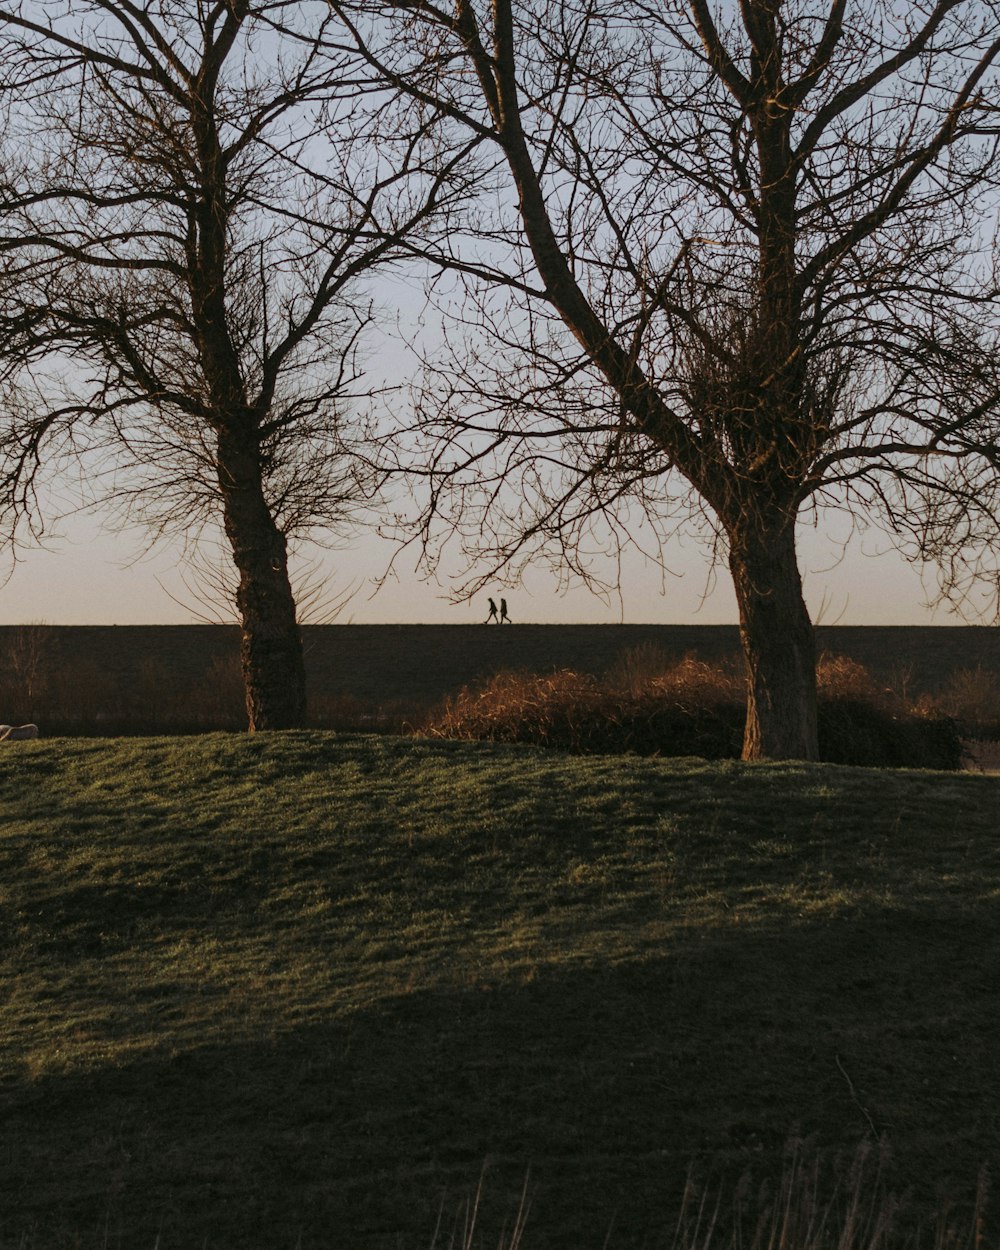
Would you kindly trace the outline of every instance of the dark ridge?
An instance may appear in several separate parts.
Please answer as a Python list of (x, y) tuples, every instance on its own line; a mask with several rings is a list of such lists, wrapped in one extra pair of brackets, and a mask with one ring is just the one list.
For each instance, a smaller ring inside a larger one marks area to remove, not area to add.
[[(303, 629), (309, 677), (313, 694), (348, 694), (365, 703), (391, 698), (419, 703), (436, 700), (503, 668), (542, 672), (568, 668), (601, 676), (627, 651), (651, 645), (678, 659), (691, 652), (707, 662), (738, 655), (739, 641), (737, 626), (629, 624), (621, 625), (407, 625), (307, 625)], [(887, 683), (906, 672), (913, 693), (935, 693), (955, 671), (980, 667), (1000, 672), (1000, 630), (992, 627), (872, 626), (834, 626), (817, 628), (818, 649), (850, 656)], [(236, 656), (239, 645), (236, 626), (183, 625), (179, 626), (44, 626), (49, 637), (44, 660), (68, 669), (84, 662), (127, 681), (135, 677), (146, 663), (155, 662), (184, 682), (202, 675), (212, 662)], [(5, 654), (10, 637), (23, 626), (0, 626), (0, 654)]]

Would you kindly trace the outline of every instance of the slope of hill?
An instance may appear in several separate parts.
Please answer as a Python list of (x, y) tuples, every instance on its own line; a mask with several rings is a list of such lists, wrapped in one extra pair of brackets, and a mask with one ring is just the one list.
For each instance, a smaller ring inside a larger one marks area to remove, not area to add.
[(138, 1248), (426, 1250), (441, 1216), (440, 1250), (484, 1177), (475, 1245), (495, 1249), (516, 1216), (526, 1176), (530, 1207), (521, 1250), (629, 1250), (670, 1243), (688, 1165), (723, 1182), (748, 1174), (751, 1217), (760, 1180), (777, 1174), (790, 1135), (849, 1153), (862, 1138), (890, 1143), (884, 1178), (926, 1216), (950, 1199), (965, 1210), (982, 1164), (1000, 1163), (1000, 976), (1000, 779), (811, 766), (568, 757), (529, 749), (316, 733), (12, 744), (0, 752), (0, 888), (2, 899), (0, 1246)]

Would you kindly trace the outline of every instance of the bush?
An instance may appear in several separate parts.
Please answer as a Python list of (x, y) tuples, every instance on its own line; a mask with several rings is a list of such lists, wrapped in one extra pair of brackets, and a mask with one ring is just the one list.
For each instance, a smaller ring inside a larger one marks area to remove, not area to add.
[(505, 672), (492, 677), (480, 689), (464, 689), (447, 703), (425, 730), (433, 736), (541, 745), (581, 753), (633, 753), (645, 755), (701, 755), (707, 758), (726, 758), (738, 753), (742, 735), (743, 709), (735, 703), (685, 698), (683, 690), (670, 693), (650, 687), (642, 695), (620, 691), (590, 675), (563, 671), (545, 675)]
[(819, 752), (822, 760), (833, 763), (882, 767), (910, 767), (958, 770), (965, 754), (959, 727), (953, 719), (931, 705), (913, 706), (891, 688), (879, 685), (865, 667), (848, 657), (822, 653), (817, 664)]
[[(625, 658), (603, 679), (567, 670), (544, 675), (502, 671), (477, 688), (465, 688), (434, 715), (423, 732), (439, 737), (533, 744), (583, 754), (695, 755), (710, 759), (740, 757), (746, 708), (743, 681), (731, 668), (707, 664), (690, 655), (671, 666), (665, 657), (657, 665), (648, 654)], [(823, 656), (818, 667), (820, 758), (828, 762), (889, 767), (921, 767), (954, 770), (961, 766), (963, 746), (954, 722), (945, 717), (918, 715), (890, 691), (879, 688), (863, 667), (844, 657)]]
[(961, 732), (966, 736), (996, 741), (1000, 739), (1000, 673), (978, 665), (974, 668), (958, 670), (951, 675), (938, 694), (923, 701), (929, 710), (950, 717), (957, 721)]
[(925, 716), (914, 713), (894, 715), (874, 704), (857, 699), (834, 697), (820, 697), (818, 710), (820, 759), (832, 763), (881, 767), (933, 768), (954, 771), (961, 767), (965, 751), (956, 723), (949, 718)]

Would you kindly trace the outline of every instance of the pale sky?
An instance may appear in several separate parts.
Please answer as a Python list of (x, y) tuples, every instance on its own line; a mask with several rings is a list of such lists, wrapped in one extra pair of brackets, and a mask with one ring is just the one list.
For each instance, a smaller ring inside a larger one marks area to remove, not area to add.
[[(448, 582), (426, 581), (415, 568), (416, 554), (406, 553), (394, 563), (395, 575), (378, 588), (373, 584), (392, 560), (394, 547), (370, 533), (363, 533), (347, 549), (322, 554), (322, 568), (330, 602), (351, 594), (335, 619), (340, 623), (403, 623), (462, 624), (486, 619), (488, 594), (506, 596), (515, 623), (591, 623), (736, 624), (738, 615), (728, 571), (721, 567), (712, 576), (703, 549), (695, 543), (668, 549), (669, 575), (633, 554), (622, 569), (621, 597), (606, 602), (579, 585), (561, 594), (556, 577), (543, 565), (530, 569), (522, 588), (486, 587), (471, 603), (451, 603)], [(0, 581), (0, 625), (39, 622), (54, 624), (188, 624), (204, 618), (205, 608), (186, 588), (177, 552), (161, 550), (142, 558), (142, 533), (114, 534), (103, 529), (96, 515), (80, 515), (61, 523), (44, 548), (24, 552), (8, 581)], [(924, 575), (892, 551), (888, 539), (874, 528), (853, 536), (841, 558), (843, 524), (834, 515), (827, 530), (801, 527), (798, 554), (809, 608), (815, 623), (830, 625), (948, 625), (965, 623), (951, 612), (927, 606), (936, 589), (932, 570)], [(405, 380), (414, 365), (386, 324), (376, 353), (385, 381)], [(415, 319), (426, 310), (418, 290), (403, 283), (384, 286), (397, 313)], [(612, 580), (611, 560), (600, 574)], [(0, 575), (7, 570), (0, 551)]]
[[(424, 581), (413, 570), (414, 556), (406, 556), (396, 565), (396, 575), (377, 591), (370, 580), (385, 569), (393, 549), (370, 534), (359, 538), (349, 549), (325, 555), (324, 578), (331, 600), (354, 588), (354, 593), (335, 619), (341, 623), (467, 623), (486, 618), (486, 595), (504, 593), (515, 623), (602, 623), (733, 624), (738, 618), (728, 573), (722, 568), (711, 582), (701, 549), (675, 549), (670, 556), (673, 573), (663, 581), (659, 570), (634, 556), (623, 569), (622, 600), (606, 603), (579, 586), (560, 596), (554, 576), (542, 567), (530, 570), (524, 588), (485, 590), (469, 604), (449, 603), (447, 586)], [(10, 578), (0, 589), (0, 625), (40, 621), (52, 624), (182, 624), (194, 622), (203, 610), (183, 584), (176, 555), (163, 550), (132, 564), (140, 546), (138, 536), (102, 533), (95, 517), (63, 525), (63, 538), (46, 549), (26, 553)], [(817, 623), (851, 625), (962, 624), (952, 613), (926, 607), (935, 585), (890, 550), (886, 539), (873, 532), (857, 537), (839, 563), (835, 543), (810, 529), (800, 537), (800, 556), (810, 610)]]
[[(580, 585), (561, 593), (555, 575), (543, 564), (531, 568), (521, 588), (486, 587), (471, 603), (452, 603), (447, 582), (427, 581), (416, 568), (416, 553), (406, 552), (394, 562), (394, 574), (379, 587), (374, 584), (392, 560), (394, 547), (365, 531), (344, 550), (322, 553), (322, 579), (330, 602), (350, 596), (335, 619), (340, 623), (402, 623), (459, 624), (486, 619), (488, 594), (506, 596), (513, 620), (523, 623), (595, 623), (736, 624), (738, 615), (728, 571), (722, 567), (711, 574), (704, 550), (696, 543), (668, 548), (669, 575), (633, 554), (622, 568), (621, 597), (606, 602)], [(179, 553), (161, 549), (144, 557), (142, 532), (115, 533), (103, 528), (97, 515), (80, 514), (60, 523), (44, 548), (23, 551), (8, 581), (1, 580), (8, 567), (0, 551), (0, 624), (185, 624), (204, 619), (205, 607), (186, 588)], [(952, 625), (966, 622), (944, 609), (928, 607), (936, 589), (933, 570), (923, 575), (892, 550), (888, 539), (874, 528), (853, 535), (842, 554), (846, 533), (843, 520), (833, 515), (827, 529), (800, 528), (799, 555), (807, 601), (814, 623), (833, 625)], [(387, 331), (381, 343), (380, 363), (388, 381), (404, 379), (412, 364)], [(408, 293), (396, 286), (393, 296), (399, 309)], [(613, 581), (611, 560), (598, 574)], [(411, 291), (414, 317), (418, 301)]]
[[(710, 573), (701, 547), (673, 547), (666, 553), (672, 573), (666, 575), (637, 556), (628, 561), (622, 572), (621, 597), (606, 602), (578, 586), (561, 595), (555, 576), (542, 566), (530, 570), (522, 588), (487, 587), (470, 603), (451, 603), (448, 585), (422, 579), (414, 568), (415, 556), (406, 554), (395, 564), (395, 575), (376, 591), (372, 579), (384, 572), (393, 552), (388, 544), (368, 533), (345, 549), (323, 557), (330, 601), (354, 591), (336, 618), (340, 623), (463, 623), (485, 620), (487, 594), (505, 594), (514, 623), (606, 623), (733, 624), (739, 619), (727, 570)], [(86, 516), (65, 523), (44, 550), (24, 551), (10, 578), (0, 581), (0, 625), (42, 621), (52, 624), (183, 624), (198, 620), (205, 610), (184, 586), (176, 554), (162, 549), (143, 559), (140, 535), (102, 532), (97, 518)], [(949, 625), (963, 622), (942, 608), (930, 609), (935, 587), (933, 573), (922, 575), (891, 550), (888, 541), (874, 529), (855, 536), (842, 556), (837, 543), (823, 532), (803, 528), (799, 549), (807, 600), (814, 622), (830, 625)], [(387, 381), (408, 377), (413, 363), (393, 346), (390, 323), (422, 325), (427, 309), (419, 282), (383, 278), (379, 290), (387, 323), (384, 340), (372, 350)], [(0, 576), (5, 571), (0, 551)]]

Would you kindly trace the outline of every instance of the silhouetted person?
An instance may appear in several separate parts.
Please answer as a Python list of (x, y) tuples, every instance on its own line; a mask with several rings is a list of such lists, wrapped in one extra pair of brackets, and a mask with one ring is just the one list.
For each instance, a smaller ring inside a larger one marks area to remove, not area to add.
[(500, 606), (500, 612), (499, 623), (512, 623), (508, 615), (507, 603), (505, 599), (501, 597)]
[(488, 600), (489, 606), (489, 614), (485, 623), (489, 623), (492, 621), (499, 623), (498, 612), (497, 605), (491, 596)]

